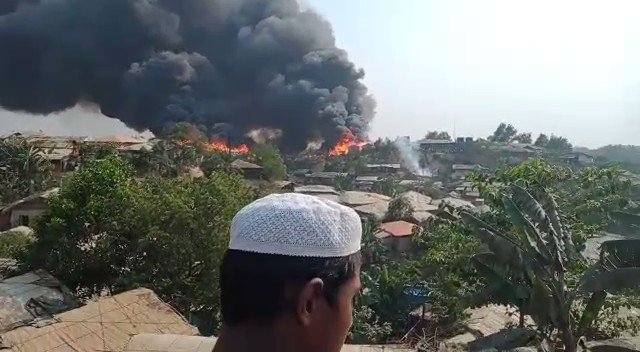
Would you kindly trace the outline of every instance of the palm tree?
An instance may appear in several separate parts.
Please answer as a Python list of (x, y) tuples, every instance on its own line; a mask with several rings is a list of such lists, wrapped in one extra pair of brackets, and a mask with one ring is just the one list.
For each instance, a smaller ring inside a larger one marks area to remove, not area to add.
[[(571, 287), (567, 275), (567, 269), (573, 261), (581, 259), (572, 241), (572, 235), (562, 223), (554, 197), (545, 191), (536, 199), (525, 189), (516, 185), (510, 185), (508, 193), (502, 196), (504, 208), (511, 224), (516, 231), (512, 234), (504, 234), (468, 212), (462, 211), (461, 216), (464, 223), (488, 248), (487, 252), (475, 255), (472, 259), (487, 282), (486, 299), (492, 302), (518, 306), (522, 315), (530, 315), (548, 342), (557, 331), (566, 351), (572, 352), (577, 350), (578, 337), (588, 329), (602, 307), (608, 294), (627, 289), (637, 289), (640, 285), (640, 240), (627, 240), (604, 242), (600, 260), (585, 272), (576, 287)], [(574, 302), (584, 298), (584, 308), (580, 317), (574, 316), (571, 309)]]
[(50, 178), (50, 163), (45, 157), (45, 151), (41, 148), (28, 141), (23, 138), (13, 137), (0, 139), (0, 183), (3, 187), (2, 196), (2, 202), (9, 202), (26, 196), (33, 193), (44, 189), (47, 185)]

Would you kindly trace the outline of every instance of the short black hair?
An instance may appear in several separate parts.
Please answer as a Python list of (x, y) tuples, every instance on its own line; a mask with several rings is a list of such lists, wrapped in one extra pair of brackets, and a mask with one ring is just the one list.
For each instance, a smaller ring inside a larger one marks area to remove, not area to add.
[(343, 284), (355, 276), (361, 262), (360, 252), (348, 256), (330, 258), (298, 257), (256, 253), (234, 250), (228, 250), (222, 262), (220, 278), (222, 314), (224, 324), (231, 326), (246, 323), (266, 324), (295, 310), (295, 303), (288, 290), (294, 289), (296, 293), (310, 280), (314, 278), (321, 278), (325, 284), (323, 293), (329, 304), (333, 306), (336, 302), (339, 289)]

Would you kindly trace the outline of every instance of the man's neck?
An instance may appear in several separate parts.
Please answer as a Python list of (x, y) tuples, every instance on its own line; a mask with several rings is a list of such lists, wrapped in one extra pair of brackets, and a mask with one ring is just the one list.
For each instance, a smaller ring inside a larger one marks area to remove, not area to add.
[(265, 352), (287, 352), (300, 351), (299, 346), (296, 346), (295, 338), (296, 337), (278, 332), (279, 329), (269, 326), (238, 326), (234, 327), (224, 327), (217, 341), (213, 352), (254, 352), (258, 351)]

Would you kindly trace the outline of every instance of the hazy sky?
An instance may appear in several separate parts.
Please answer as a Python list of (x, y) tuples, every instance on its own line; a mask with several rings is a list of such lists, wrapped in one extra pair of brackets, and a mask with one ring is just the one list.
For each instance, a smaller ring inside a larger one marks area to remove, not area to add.
[(378, 100), (378, 116), (372, 127), (372, 136), (409, 135), (420, 138), (427, 130), (442, 129), (452, 131), (455, 122), (457, 135), (487, 136), (502, 121), (514, 124), (519, 130), (560, 134), (568, 137), (575, 144), (593, 147), (610, 143), (640, 144), (640, 21), (636, 20), (640, 9), (640, 1), (530, 0), (308, 0), (307, 2), (332, 22), (339, 45), (348, 50), (352, 59), (367, 71), (366, 82)]
[[(410, 135), (419, 139), (429, 130), (453, 130), (455, 122), (457, 136), (487, 136), (501, 122), (510, 122), (522, 131), (553, 133), (566, 136), (576, 145), (594, 147), (609, 143), (640, 144), (640, 21), (636, 20), (640, 9), (640, 0), (554, 0), (305, 0), (332, 22), (339, 46), (348, 50), (352, 59), (368, 73), (365, 81), (378, 101), (378, 114), (372, 126), (372, 136)], [(50, 133), (114, 134), (125, 130), (121, 123), (108, 119), (78, 119), (85, 113), (76, 109), (58, 118), (25, 118), (0, 110), (0, 132), (43, 129)]]

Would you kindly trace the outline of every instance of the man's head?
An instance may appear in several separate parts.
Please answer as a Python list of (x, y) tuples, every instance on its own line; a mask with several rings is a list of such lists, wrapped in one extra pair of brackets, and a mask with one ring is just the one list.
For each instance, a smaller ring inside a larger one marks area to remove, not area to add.
[(223, 319), (227, 327), (269, 327), (285, 334), (309, 352), (318, 351), (339, 351), (347, 335), (352, 322), (353, 300), (360, 289), (359, 281), (361, 225), (358, 215), (351, 209), (333, 202), (314, 197), (297, 194), (284, 194), (265, 197), (249, 205), (239, 212), (233, 220), (229, 250), (224, 259), (221, 271), (222, 305)]

